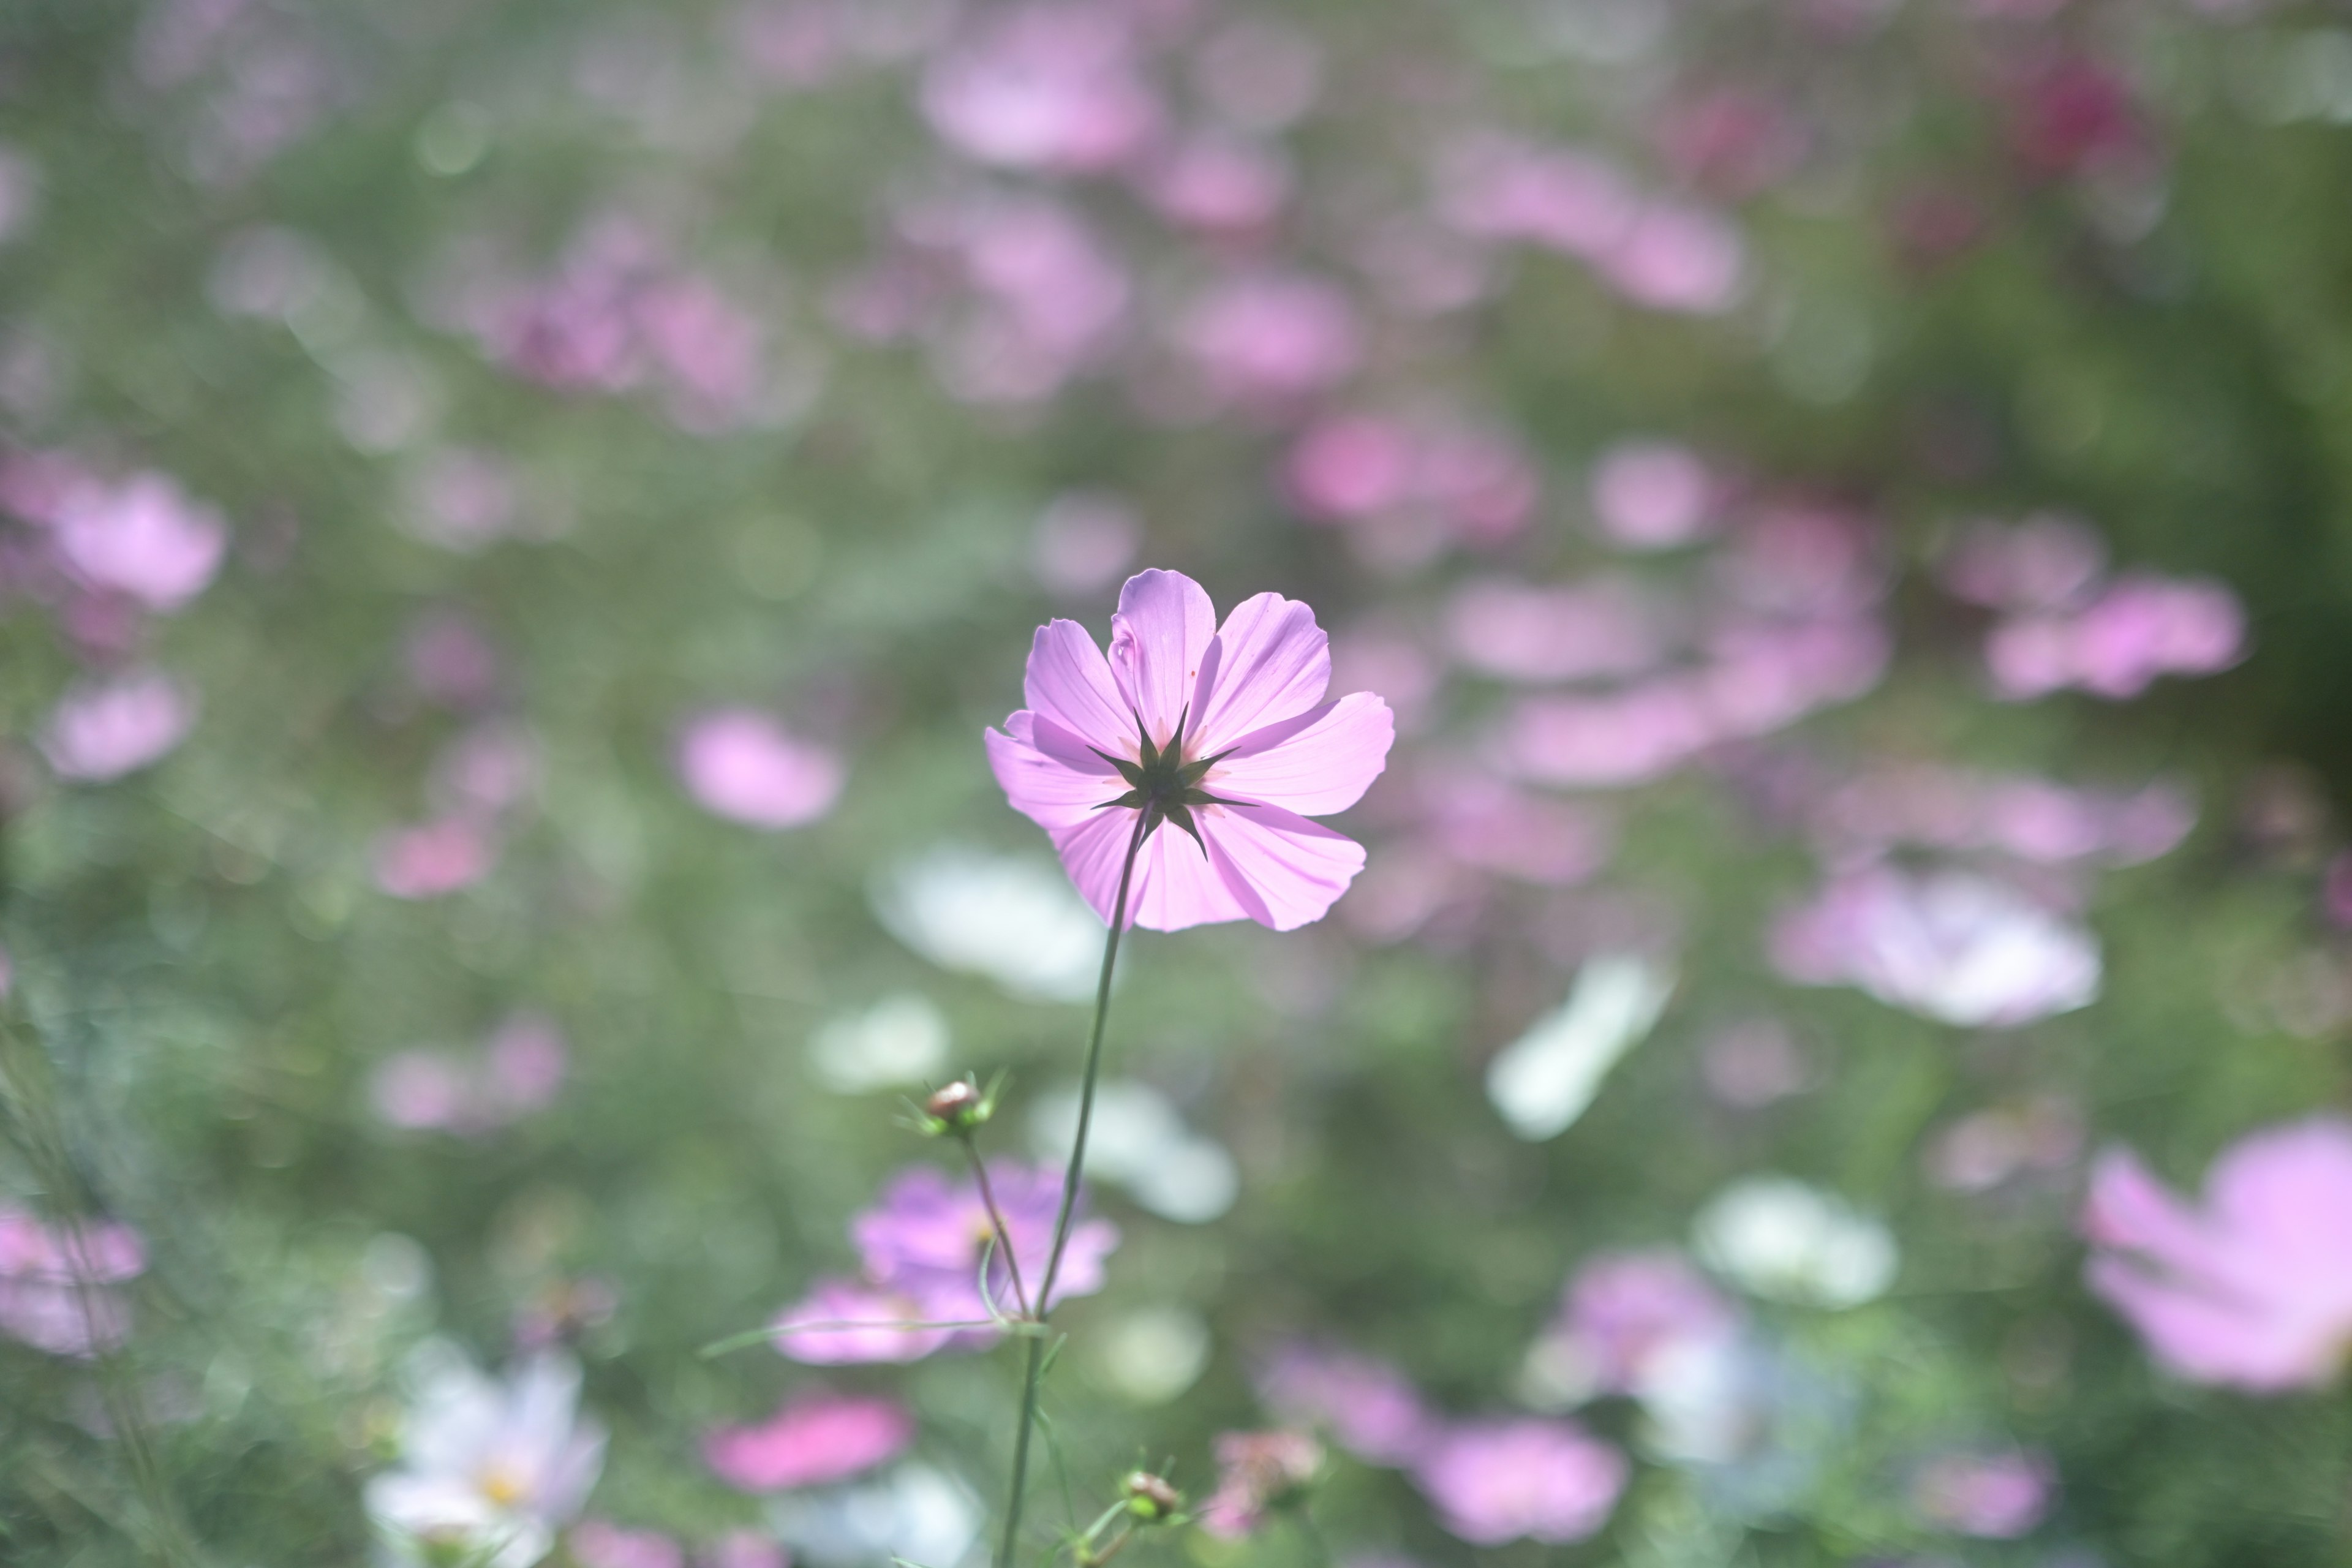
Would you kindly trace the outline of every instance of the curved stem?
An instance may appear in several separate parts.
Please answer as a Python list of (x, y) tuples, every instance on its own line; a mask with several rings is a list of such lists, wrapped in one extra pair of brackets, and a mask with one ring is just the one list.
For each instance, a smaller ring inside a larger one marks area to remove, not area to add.
[(985, 1166), (968, 1128), (959, 1134), (1003, 1256), (1008, 1267), (1010, 1280), (1020, 1312), (1026, 1318), (1031, 1311), (1010, 1232), (994, 1195)]
[[(1123, 863), (1099, 974), (1093, 1023), (1084, 1065), (1077, 1125), (1063, 1187), (1051, 1250), (1034, 1299), (1036, 1321), (1043, 1326), (1050, 1313), (1053, 1291), (1070, 1232), (1082, 1176), (1100, 1066), (1113, 969), (1126, 919), (1134, 863), (1155, 819), (1149, 807), (1139, 811)], [(1026, 1472), (1043, 1372), (1046, 1338), (1041, 1334), (1030, 1342), (1024, 1379), (1024, 1390), (1016, 1431), (1011, 1485), (996, 1568), (1013, 1568), (1025, 1493)]]

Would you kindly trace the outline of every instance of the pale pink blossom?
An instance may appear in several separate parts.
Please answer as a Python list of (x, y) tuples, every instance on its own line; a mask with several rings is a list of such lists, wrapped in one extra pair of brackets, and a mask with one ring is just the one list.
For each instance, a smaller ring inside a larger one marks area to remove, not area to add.
[(1226, 121), (1243, 129), (1261, 132), (1281, 132), (1312, 110), (1321, 88), (1323, 50), (1308, 35), (1271, 17), (1244, 15), (1230, 20), (1206, 39), (1192, 61), (1192, 82), (1198, 94)]
[(1748, 273), (1745, 244), (1735, 223), (1717, 211), (1693, 205), (1664, 200), (1645, 204), (1595, 263), (1601, 277), (1630, 302), (1651, 309), (1682, 313), (1714, 314), (1728, 310), (1743, 293)]
[(124, 594), (152, 610), (169, 612), (184, 607), (210, 584), (221, 564), (229, 537), (218, 509), (192, 500), (171, 476), (148, 471), (114, 485), (90, 484), (73, 488), (62, 499), (55, 513), (54, 531), (58, 551), (75, 576), (92, 588)]
[(955, 1329), (933, 1327), (923, 1304), (902, 1293), (846, 1279), (821, 1280), (805, 1298), (779, 1314), (772, 1323), (774, 1347), (783, 1355), (807, 1364), (826, 1365), (919, 1360), (947, 1345), (957, 1335)]
[(199, 707), (193, 690), (171, 677), (150, 668), (71, 687), (54, 710), (37, 741), (44, 756), (61, 777), (85, 783), (106, 783), (152, 765), (177, 748), (195, 721)]
[(551, 1103), (569, 1072), (569, 1049), (560, 1028), (546, 1016), (529, 1011), (513, 1014), (472, 1054), (419, 1047), (399, 1052), (379, 1066), (370, 1079), (371, 1099), (377, 1115), (389, 1125), (408, 1130), (437, 1130), (474, 1136), (509, 1124)]
[(1738, 1334), (1743, 1320), (1739, 1309), (1675, 1249), (1656, 1249), (1600, 1254), (1581, 1266), (1569, 1285), (1549, 1337), (1598, 1393), (1639, 1394), (1650, 1384), (1663, 1360), (1698, 1344), (1712, 1345)]
[(1481, 138), (1455, 147), (1439, 162), (1439, 216), (1458, 232), (1483, 239), (1534, 243), (1591, 262), (1603, 259), (1626, 237), (1640, 208), (1639, 197), (1624, 176), (1612, 164), (1580, 149), (1538, 147), (1499, 138)]
[(1129, 920), (1157, 931), (1244, 918), (1284, 931), (1320, 919), (1363, 866), (1361, 847), (1312, 819), (1353, 805), (1385, 764), (1394, 724), (1384, 701), (1367, 692), (1325, 701), (1330, 666), (1327, 637), (1306, 605), (1265, 593), (1242, 603), (1219, 626), (1206, 591), (1181, 574), (1154, 570), (1133, 576), (1122, 591), (1108, 660), (1077, 623), (1060, 619), (1038, 629), (1027, 668), (1027, 708), (985, 737), (992, 765), (1013, 805), (1049, 832), (1076, 886), (1104, 919), (1109, 920), (1129, 841), (1139, 826), (1145, 831), (1130, 891)]
[(1318, 1343), (1294, 1342), (1280, 1347), (1258, 1367), (1255, 1380), (1261, 1397), (1281, 1418), (1323, 1428), (1344, 1449), (1368, 1463), (1387, 1466), (1407, 1465), (1423, 1449), (1434, 1420), (1403, 1372), (1380, 1359)]
[(0, 1203), (0, 1332), (51, 1354), (85, 1358), (121, 1344), (130, 1332), (130, 1307), (117, 1286), (144, 1272), (146, 1251), (136, 1231), (118, 1222), (84, 1226), (46, 1224), (24, 1209)]
[(1919, 1514), (1929, 1522), (1958, 1533), (1986, 1539), (2013, 1540), (2031, 1532), (2048, 1512), (2055, 1489), (2055, 1469), (2045, 1455), (2018, 1450), (1944, 1455), (1925, 1467), (1913, 1484), (1913, 1502)]
[(1506, 579), (1475, 579), (1454, 590), (1446, 609), (1446, 629), (1455, 657), (1474, 670), (1519, 682), (1549, 682), (1633, 674), (1653, 666), (1664, 652), (1664, 635), (1655, 608), (1629, 581), (1612, 577), (1592, 577), (1578, 583), (1540, 587)]
[(1717, 528), (1717, 482), (1705, 462), (1687, 448), (1666, 441), (1627, 441), (1611, 447), (1595, 464), (1591, 479), (1591, 503), (1601, 530), (1611, 542), (1628, 549), (1653, 550), (1674, 548), (1706, 537)]
[(1217, 1487), (1201, 1506), (1200, 1524), (1209, 1534), (1226, 1540), (1244, 1539), (1256, 1531), (1271, 1509), (1278, 1508), (1314, 1480), (1323, 1465), (1324, 1449), (1310, 1436), (1299, 1432), (1277, 1430), (1259, 1432), (1227, 1432), (1216, 1437), (1214, 1450), (1220, 1472)]
[(2105, 570), (2107, 551), (2101, 536), (2082, 520), (2059, 512), (2030, 515), (2013, 527), (1983, 519), (1969, 524), (1937, 563), (1937, 579), (1953, 595), (1985, 607), (2014, 612), (2062, 609), (2079, 601), (2097, 583)]
[(1655, 679), (1610, 694), (1528, 699), (1508, 715), (1497, 748), (1507, 770), (1536, 782), (1573, 788), (1615, 788), (1649, 782), (1675, 772), (1724, 737), (1705, 690), (1685, 677)]
[(1772, 932), (1772, 957), (1784, 974), (1803, 984), (1852, 984), (1889, 1005), (1961, 1027), (2011, 1027), (2085, 1006), (2099, 994), (2102, 969), (2099, 943), (2090, 931), (2009, 882), (1959, 869), (1916, 873), (1877, 865), (1834, 879), (1812, 902), (1784, 916)]
[(697, 1551), (694, 1561), (697, 1568), (791, 1568), (792, 1559), (782, 1544), (754, 1530), (740, 1529), (725, 1531)]
[(1362, 354), (1361, 331), (1349, 298), (1334, 285), (1308, 276), (1278, 272), (1241, 275), (1222, 282), (1199, 298), (1175, 326), (1175, 342), (1216, 398), (1254, 407), (1281, 407), (1339, 383), (1354, 371)]
[(1157, 98), (1139, 69), (1136, 42), (1124, 20), (1111, 7), (1063, 4), (1027, 4), (988, 12), (971, 35), (935, 58), (921, 83), (921, 107), (933, 130), (954, 149), (979, 163), (1065, 174), (1093, 173), (1115, 167), (1139, 153), (1159, 132), (1162, 115)]
[(1276, 217), (1290, 196), (1293, 182), (1288, 165), (1276, 151), (1230, 136), (1197, 133), (1171, 148), (1141, 177), (1142, 190), (1156, 210), (1171, 224), (1209, 234), (1245, 233), (1261, 229)]
[(1547, 1544), (1564, 1544), (1589, 1538), (1606, 1522), (1630, 1477), (1631, 1467), (1622, 1453), (1566, 1420), (1524, 1417), (1459, 1423), (1436, 1436), (1412, 1467), (1412, 1480), (1433, 1504), (1444, 1529), (1474, 1545), (1497, 1546), (1524, 1537)]
[(488, 874), (497, 863), (498, 847), (487, 825), (468, 816), (454, 816), (392, 831), (379, 839), (373, 852), (373, 874), (377, 888), (394, 898), (415, 900), (439, 898), (474, 885)]
[(1406, 421), (1379, 416), (1340, 415), (1317, 421), (1293, 444), (1284, 464), (1283, 483), (1290, 501), (1311, 521), (1350, 522), (1409, 513), (1426, 517), (1454, 536), (1474, 543), (1490, 543), (1510, 537), (1525, 526), (1539, 498), (1540, 485), (1533, 468), (1517, 443), (1496, 431), (1465, 426)]
[(2012, 700), (2029, 700), (2072, 687), (2111, 700), (2137, 697), (2162, 675), (2203, 676), (2231, 668), (2246, 655), (2244, 614), (2230, 589), (2211, 581), (2137, 574), (2120, 580), (2073, 613), (2028, 616), (2002, 622), (1989, 636), (1985, 654), (1997, 692)]
[(2158, 1363), (2183, 1378), (2266, 1394), (2326, 1386), (2340, 1376), (2352, 1348), (2352, 1245), (2347, 1245), (2345, 1216), (2352, 1212), (2352, 1122), (2322, 1117), (2256, 1131), (2225, 1150), (2209, 1170), (2202, 1205), (2191, 1205), (2160, 1184), (2128, 1151), (2112, 1150), (2098, 1161), (2079, 1224), (2094, 1248), (2085, 1272), (2089, 1286), (2134, 1325)]
[(565, 1533), (565, 1545), (572, 1568), (685, 1568), (685, 1550), (676, 1540), (658, 1531), (624, 1528), (605, 1519), (585, 1519)]
[(703, 1439), (704, 1460), (722, 1480), (742, 1491), (764, 1492), (834, 1483), (883, 1464), (905, 1450), (915, 1435), (914, 1418), (904, 1406), (893, 1399), (815, 1394), (789, 1400), (769, 1420), (755, 1426), (720, 1427)]
[(688, 722), (677, 743), (677, 770), (688, 793), (698, 805), (717, 815), (762, 829), (780, 830), (815, 821), (831, 809), (845, 783), (845, 770), (835, 752), (794, 736), (762, 712), (740, 708), (718, 710)]

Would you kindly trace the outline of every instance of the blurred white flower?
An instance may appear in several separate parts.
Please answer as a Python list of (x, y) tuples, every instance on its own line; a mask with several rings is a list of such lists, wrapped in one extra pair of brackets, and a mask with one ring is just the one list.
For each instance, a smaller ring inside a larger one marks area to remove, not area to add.
[(887, 873), (874, 889), (872, 903), (884, 926), (908, 947), (941, 967), (985, 974), (1018, 996), (1077, 1003), (1092, 998), (1106, 928), (1056, 868), (1028, 858), (943, 846)]
[[(1149, 1085), (1134, 1080), (1112, 1080), (1098, 1085), (1088, 1143), (1088, 1175), (1121, 1185), (1138, 1205), (1162, 1217), (1184, 1223), (1204, 1223), (1224, 1215), (1238, 1195), (1239, 1172), (1230, 1153), (1217, 1142), (1192, 1131), (1166, 1098)], [(1031, 1144), (1041, 1158), (1066, 1162), (1074, 1142), (1078, 1112), (1078, 1090), (1074, 1086), (1040, 1098), (1031, 1115)]]
[(1201, 1314), (1184, 1307), (1158, 1306), (1142, 1308), (1113, 1321), (1093, 1342), (1091, 1360), (1097, 1376), (1114, 1392), (1139, 1406), (1165, 1404), (1190, 1389), (1206, 1367), (1211, 1351), (1211, 1332)]
[(1881, 1296), (1894, 1281), (1900, 1259), (1893, 1237), (1882, 1224), (1860, 1214), (1838, 1197), (1786, 1176), (1757, 1176), (1737, 1181), (1712, 1198), (1694, 1221), (1694, 1251), (1710, 1268), (1754, 1296), (1836, 1310), (1859, 1305)]
[(364, 1504), (397, 1563), (436, 1562), (452, 1551), (478, 1555), (487, 1568), (528, 1568), (548, 1553), (559, 1527), (577, 1513), (602, 1470), (605, 1436), (601, 1426), (578, 1415), (580, 1369), (570, 1357), (551, 1352), (524, 1360), (503, 1383), (487, 1376), (447, 1342), (436, 1341), (418, 1349), (408, 1366), (411, 1392), (401, 1436), (401, 1468), (373, 1478), (365, 1487)]
[(897, 1086), (919, 1084), (938, 1075), (947, 1064), (950, 1041), (949, 1020), (930, 1000), (920, 994), (908, 992), (887, 996), (863, 1011), (838, 1016), (824, 1023), (810, 1038), (808, 1053), (811, 1067), (821, 1081), (838, 1093), (854, 1094)]
[(1848, 984), (1889, 1005), (1961, 1027), (2011, 1026), (2085, 1006), (2099, 994), (2103, 966), (2097, 941), (2085, 928), (2063, 919), (2005, 881), (1954, 871), (1916, 875), (1877, 865), (1836, 879), (1811, 903), (1784, 919), (1774, 933), (1774, 962), (1790, 978), (1805, 984)]
[(977, 1539), (983, 1514), (970, 1490), (954, 1477), (919, 1462), (901, 1465), (880, 1479), (863, 1485), (822, 1489), (782, 1495), (772, 1503), (769, 1518), (776, 1533), (792, 1550), (795, 1560), (824, 1568), (866, 1568), (874, 1563), (895, 1561), (950, 1567), (961, 1562)]
[(1488, 1097), (1516, 1135), (1531, 1142), (1555, 1137), (1575, 1122), (1591, 1104), (1609, 1069), (1654, 1027), (1673, 991), (1674, 976), (1663, 963), (1635, 955), (1602, 953), (1587, 959), (1564, 1005), (1541, 1018), (1490, 1062), (1486, 1078)]

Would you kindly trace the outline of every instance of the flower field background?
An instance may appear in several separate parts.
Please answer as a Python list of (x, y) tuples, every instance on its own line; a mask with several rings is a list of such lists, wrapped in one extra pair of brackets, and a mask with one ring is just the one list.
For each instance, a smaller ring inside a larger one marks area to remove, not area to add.
[[(779, 0), (663, 5), (442, 0), (11, 0), (0, 18), (0, 1562), (718, 1568), (992, 1560), (1031, 1335), (1004, 1303), (1045, 1278), (1110, 885), (1000, 760), (1070, 761), (1014, 721), (1039, 624), (1066, 617), (1089, 643), (1180, 571), (1226, 612), (1265, 592), (1299, 602), (1284, 633), (1394, 721), (1370, 790), (1296, 783), (1314, 889), (1158, 893), (1119, 950), (1085, 1196), (1063, 1265), (1020, 1560), (1320, 1565), (2323, 1564), (2352, 1541), (2352, 31), (2332, 7), (2227, 0)], [(967, 1072), (994, 1100), (973, 1136), (992, 1195), (922, 1102)], [(1200, 804), (1150, 840), (1164, 879), (1236, 837)]]

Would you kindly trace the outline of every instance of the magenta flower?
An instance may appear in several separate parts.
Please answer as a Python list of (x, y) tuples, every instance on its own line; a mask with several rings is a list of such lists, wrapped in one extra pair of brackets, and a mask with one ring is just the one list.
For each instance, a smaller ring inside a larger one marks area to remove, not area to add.
[(685, 1553), (678, 1542), (662, 1532), (625, 1528), (607, 1520), (589, 1519), (582, 1521), (566, 1533), (565, 1545), (573, 1568), (685, 1568)]
[(379, 889), (393, 897), (413, 901), (439, 898), (474, 885), (490, 873), (498, 860), (498, 846), (484, 824), (466, 816), (453, 816), (390, 832), (378, 840), (373, 852), (373, 876)]
[(1987, 1454), (1960, 1453), (1944, 1456), (1927, 1465), (1915, 1480), (1912, 1501), (1927, 1521), (1958, 1533), (1987, 1539), (2014, 1539), (2029, 1533), (2048, 1512), (2055, 1489), (2054, 1471), (2048, 1458), (2041, 1454), (2013, 1450)]
[(746, 1492), (763, 1492), (828, 1484), (849, 1478), (896, 1458), (911, 1442), (916, 1427), (911, 1415), (897, 1401), (885, 1398), (839, 1396), (821, 1394), (800, 1397), (784, 1405), (767, 1421), (757, 1426), (721, 1427), (706, 1436), (702, 1450), (707, 1463), (726, 1483)]
[(1247, 1537), (1262, 1524), (1267, 1512), (1292, 1498), (1311, 1482), (1322, 1467), (1325, 1451), (1311, 1436), (1293, 1430), (1222, 1433), (1213, 1446), (1220, 1471), (1218, 1486), (1201, 1509), (1201, 1525), (1210, 1534), (1229, 1540)]
[(2085, 1270), (2090, 1287), (2132, 1323), (2158, 1362), (2183, 1378), (2263, 1393), (2326, 1386), (2342, 1371), (2352, 1344), (2352, 1246), (2347, 1246), (2345, 1216), (2352, 1212), (2352, 1124), (2335, 1118), (2319, 1118), (2254, 1132), (2222, 1152), (2208, 1174), (2203, 1205), (2192, 1208), (2155, 1180), (2129, 1152), (2113, 1150), (2098, 1161), (2079, 1225), (2095, 1249)]
[(824, 816), (836, 800), (844, 781), (843, 768), (834, 753), (789, 734), (764, 714), (750, 709), (725, 709), (703, 715), (688, 725), (677, 745), (677, 773), (697, 803), (714, 814), (762, 829), (776, 830), (799, 826)]
[(58, 551), (76, 575), (93, 588), (123, 594), (148, 608), (163, 612), (176, 611), (202, 592), (218, 571), (229, 537), (218, 510), (190, 500), (169, 475), (141, 473), (117, 486), (94, 485), (69, 490), (58, 510), (55, 526)]
[(1601, 1394), (1641, 1393), (1659, 1360), (1690, 1344), (1714, 1344), (1736, 1336), (1741, 1327), (1740, 1311), (1676, 1250), (1661, 1248), (1600, 1255), (1584, 1264), (1572, 1280), (1551, 1333)]
[(1419, 1394), (1402, 1371), (1382, 1360), (1318, 1344), (1300, 1342), (1283, 1346), (1261, 1367), (1255, 1379), (1261, 1398), (1285, 1419), (1324, 1427), (1345, 1450), (1368, 1463), (1387, 1466), (1407, 1465), (1423, 1448), (1433, 1421)]
[(1187, 576), (1156, 569), (1131, 577), (1122, 591), (1108, 661), (1078, 623), (1056, 619), (1037, 631), (1027, 669), (1027, 708), (985, 736), (992, 764), (1012, 804), (1048, 831), (1077, 889), (1107, 921), (1111, 917), (1128, 844), (1139, 827), (1143, 835), (1129, 907), (1130, 922), (1162, 931), (1244, 918), (1286, 931), (1321, 918), (1364, 865), (1360, 845), (1310, 819), (1351, 806), (1382, 769), (1393, 737), (1393, 718), (1380, 697), (1361, 692), (1328, 701), (1328, 640), (1306, 605), (1267, 593), (1240, 604), (1218, 626), (1208, 594)]
[(0, 1205), (0, 1332), (51, 1354), (86, 1357), (121, 1343), (130, 1330), (129, 1306), (112, 1286), (143, 1273), (146, 1258), (140, 1237), (127, 1226), (110, 1223), (84, 1227), (45, 1224), (25, 1210)]
[[(1004, 1160), (988, 1165), (991, 1186), (1013, 1247), (1010, 1260), (994, 1243), (991, 1217), (976, 1181), (955, 1181), (928, 1165), (905, 1171), (886, 1188), (879, 1204), (855, 1217), (850, 1229), (863, 1265), (863, 1280), (825, 1280), (776, 1320), (778, 1351), (810, 1364), (916, 1360), (941, 1348), (980, 1348), (1000, 1337), (988, 1321), (1040, 1306), (1031, 1293), (1042, 1283), (1060, 1202), (1060, 1173)], [(1073, 1226), (1055, 1285), (1055, 1301), (1099, 1290), (1106, 1280), (1106, 1259), (1120, 1239), (1111, 1222), (1080, 1217)], [(983, 1254), (988, 1259), (987, 1297), (982, 1295), (980, 1279)], [(949, 1323), (982, 1326), (949, 1329), (927, 1326)]]
[(76, 685), (59, 702), (37, 742), (44, 756), (61, 777), (85, 783), (106, 783), (152, 765), (176, 749), (196, 720), (199, 706), (191, 689), (158, 670), (132, 672), (100, 683)]
[(1496, 1545), (1524, 1537), (1549, 1544), (1572, 1542), (1591, 1536), (1604, 1524), (1629, 1477), (1630, 1467), (1622, 1453), (1565, 1420), (1515, 1418), (1461, 1424), (1437, 1436), (1413, 1468), (1412, 1479), (1435, 1508), (1445, 1530), (1475, 1545)]

